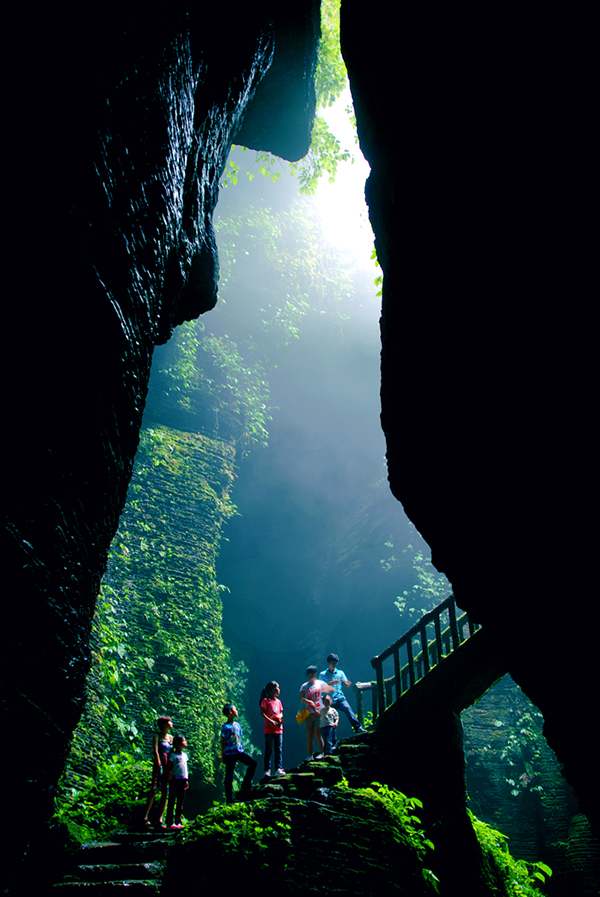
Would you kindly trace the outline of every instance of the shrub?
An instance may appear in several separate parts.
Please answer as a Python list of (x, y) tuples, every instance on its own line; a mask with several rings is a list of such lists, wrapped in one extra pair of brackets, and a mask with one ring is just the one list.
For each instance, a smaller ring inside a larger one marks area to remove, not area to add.
[(141, 817), (147, 792), (151, 781), (151, 762), (137, 760), (131, 755), (121, 752), (99, 765), (96, 777), (85, 779), (81, 787), (63, 786), (60, 796), (57, 800), (53, 822), (66, 825), (70, 835), (81, 843), (90, 840), (99, 840), (109, 837), (120, 828), (132, 824), (137, 816)]

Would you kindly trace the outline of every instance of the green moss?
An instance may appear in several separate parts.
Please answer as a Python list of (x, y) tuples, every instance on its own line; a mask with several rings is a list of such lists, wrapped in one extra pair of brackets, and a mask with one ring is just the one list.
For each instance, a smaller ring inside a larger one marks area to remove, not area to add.
[(185, 734), (188, 741), (192, 776), (199, 782), (211, 783), (221, 775), (216, 763), (223, 702), (239, 699), (244, 670), (233, 666), (222, 636), (222, 592), (216, 581), (215, 566), (224, 522), (236, 512), (228, 493), (234, 478), (235, 447), (201, 435), (157, 426), (142, 431), (126, 505), (113, 543), (94, 622), (93, 640), (94, 660), (88, 683), (88, 701), (73, 742), (67, 778), (65, 796), (87, 776), (96, 777), (96, 769), (113, 754), (122, 750), (143, 758), (150, 756), (150, 742), (158, 715), (173, 715), (176, 731)]
[[(327, 804), (282, 797), (223, 807), (216, 807), (186, 830), (181, 843), (171, 854), (166, 884), (168, 890), (185, 885), (188, 893), (197, 894), (223, 887), (225, 881), (252, 881), (258, 886), (277, 888), (287, 895), (318, 893), (409, 893), (416, 896), (436, 894), (436, 879), (426, 866), (432, 846), (423, 835), (414, 810), (419, 803), (379, 785), (364, 789), (352, 789), (343, 781), (330, 790)], [(190, 881), (198, 885), (190, 891)]]
[(148, 780), (151, 772), (150, 761), (141, 762), (122, 752), (100, 765), (94, 778), (87, 778), (79, 789), (66, 789), (51, 825), (65, 825), (70, 837), (80, 844), (86, 841), (107, 839), (120, 828), (130, 825), (136, 816), (140, 816), (144, 806)]

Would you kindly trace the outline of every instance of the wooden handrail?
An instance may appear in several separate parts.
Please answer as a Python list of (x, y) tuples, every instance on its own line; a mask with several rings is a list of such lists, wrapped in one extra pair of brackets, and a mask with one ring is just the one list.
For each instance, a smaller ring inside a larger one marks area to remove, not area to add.
[[(392, 692), (395, 688), (396, 700), (407, 690), (423, 677), (446, 656), (455, 650), (479, 628), (477, 624), (472, 623), (467, 614), (463, 613), (457, 618), (454, 595), (450, 594), (440, 605), (427, 613), (399, 639), (370, 661), (376, 674), (376, 682), (364, 683), (357, 683), (354, 688), (357, 698), (358, 717), (362, 726), (364, 719), (364, 692), (371, 691), (372, 699), (373, 721), (392, 703)], [(383, 673), (383, 662), (393, 656), (394, 668), (394, 675), (385, 679)], [(449, 625), (442, 631), (440, 619), (442, 612), (448, 611)], [(415, 657), (413, 651), (413, 640), (416, 636), (420, 638), (421, 650)], [(431, 622), (435, 626), (435, 637), (429, 642), (427, 634), (427, 626)], [(407, 662), (403, 667), (400, 660), (400, 651), (401, 647), (406, 647)], [(464, 635), (465, 623), (468, 627), (468, 635)]]

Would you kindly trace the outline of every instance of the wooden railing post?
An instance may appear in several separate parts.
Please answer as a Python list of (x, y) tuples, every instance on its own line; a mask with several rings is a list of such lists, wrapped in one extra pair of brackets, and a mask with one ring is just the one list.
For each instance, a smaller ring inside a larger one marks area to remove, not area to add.
[(442, 642), (441, 633), (440, 614), (437, 613), (434, 620), (435, 630), (435, 641), (437, 649), (437, 654), (436, 663), (439, 663), (442, 658), (443, 654)]
[(453, 646), (453, 650), (456, 650), (460, 645), (460, 641), (458, 633), (457, 623), (456, 618), (456, 611), (454, 601), (452, 601), (448, 607), (451, 633)]
[(370, 661), (374, 667), (376, 672), (377, 688), (377, 695), (380, 713), (384, 712), (386, 708), (385, 693), (383, 675), (383, 663), (379, 656)]
[[(454, 595), (450, 594), (440, 605), (428, 612), (400, 638), (379, 655), (371, 659), (371, 664), (376, 672), (376, 682), (371, 683), (374, 721), (392, 703), (424, 676), (446, 656), (456, 649), (479, 628), (476, 624), (472, 624), (466, 612), (457, 617)], [(383, 662), (393, 655), (394, 674), (386, 680), (383, 673)], [(435, 626), (435, 636), (429, 645), (427, 631), (427, 627), (431, 622)], [(412, 640), (420, 636), (421, 650), (415, 657)], [(441, 613), (448, 611), (449, 625), (442, 631)], [(400, 649), (406, 644), (407, 662), (403, 667), (400, 657)], [(469, 630), (469, 635), (465, 636), (464, 629), (467, 625)], [(394, 699), (393, 692), (394, 687), (396, 692)], [(362, 692), (359, 699), (362, 703)]]
[(385, 689), (386, 703), (386, 707), (391, 705), (393, 703), (392, 694), (393, 680), (387, 680), (389, 681), (384, 681)]
[(396, 692), (396, 700), (401, 696), (402, 692), (402, 688), (400, 670), (399, 650), (395, 649), (393, 657), (394, 657), (394, 673)]
[(363, 694), (363, 690), (358, 688), (355, 685), (354, 688), (357, 698), (357, 715), (360, 725), (364, 728), (364, 709)]
[(426, 624), (422, 622), (420, 626), (420, 633), (422, 650), (423, 666), (424, 671), (422, 675), (427, 675), (430, 669), (430, 663), (428, 645), (427, 641), (427, 637)]
[(408, 669), (409, 675), (410, 687), (413, 687), (415, 683), (415, 675), (413, 655), (412, 646), (412, 641), (410, 637), (406, 643), (407, 647), (408, 661)]

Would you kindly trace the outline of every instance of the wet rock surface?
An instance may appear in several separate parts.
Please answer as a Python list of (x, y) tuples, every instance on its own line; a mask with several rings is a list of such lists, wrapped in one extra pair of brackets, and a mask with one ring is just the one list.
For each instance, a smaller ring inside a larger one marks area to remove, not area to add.
[[(588, 137), (588, 108), (584, 20), (545, 21), (546, 40), (538, 40), (539, 20), (481, 20), (477, 27), (484, 40), (472, 40), (473, 22), (409, 9), (390, 26), (388, 5), (342, 4), (342, 44), (351, 79), (361, 143), (373, 170), (367, 189), (384, 280), (382, 328), (382, 404), (392, 490), (433, 550), (433, 561), (453, 583), (459, 606), (504, 636), (508, 670), (546, 717), (546, 732), (589, 819), (597, 819), (598, 773), (594, 713), (597, 684), (595, 656), (585, 637), (599, 628), (586, 575), (573, 603), (574, 551), (585, 566), (593, 445), (589, 328)], [(253, 8), (223, 35), (221, 13), (182, 3), (174, 13), (108, 3), (100, 16), (78, 20), (69, 9), (12, 12), (8, 33), (25, 37), (7, 115), (12, 127), (8, 218), (15, 245), (10, 257), (13, 285), (6, 313), (9, 430), (7, 483), (8, 541), (2, 665), (8, 725), (26, 735), (17, 775), (9, 779), (9, 805), (27, 808), (26, 817), (5, 836), (9, 857), (20, 856), (33, 830), (51, 811), (52, 792), (82, 707), (92, 613), (106, 557), (124, 501), (139, 430), (153, 345), (167, 337), (174, 324), (214, 303), (215, 260), (210, 218), (225, 154), (276, 48), (277, 20)], [(307, 50), (315, 38), (300, 39), (303, 133), (309, 132), (310, 107)], [(407, 390), (417, 379), (422, 400), (405, 405)], [(303, 21), (312, 28), (314, 3), (306, 3)]]
[[(589, 409), (592, 405), (587, 285), (593, 279), (584, 196), (592, 170), (585, 111), (591, 99), (577, 72), (586, 53), (580, 20), (546, 21), (546, 41), (534, 45), (523, 36), (538, 29), (533, 14), (518, 24), (486, 13), (475, 29), (486, 38), (475, 39), (471, 17), (447, 11), (432, 18), (426, 10), (405, 9), (387, 29), (385, 4), (377, 1), (365, 17), (359, 3), (344, 2), (341, 15), (342, 52), (348, 69), (361, 147), (372, 168), (365, 192), (384, 277), (382, 303), (382, 424), (386, 437), (390, 488), (432, 549), (433, 564), (449, 578), (459, 606), (501, 638), (509, 672), (546, 717), (545, 733), (589, 818), (596, 818), (600, 789), (590, 708), (594, 704), (598, 679), (593, 651), (581, 650), (573, 675), (556, 673), (571, 650), (561, 636), (565, 626), (595, 632), (600, 624), (598, 609), (585, 580), (572, 615), (573, 576), (596, 552), (585, 521), (589, 485), (596, 477)], [(574, 300), (568, 315), (550, 313), (569, 295)], [(565, 522), (571, 534), (566, 543), (559, 534)], [(551, 46), (562, 47), (559, 65)], [(572, 536), (578, 561), (567, 546)]]
[[(6, 494), (8, 546), (6, 576), (12, 591), (3, 616), (8, 640), (2, 656), (5, 709), (12, 729), (27, 733), (18, 774), (10, 783), (10, 799), (28, 807), (26, 820), (6, 834), (17, 858), (40, 822), (52, 813), (52, 790), (62, 768), (70, 737), (82, 711), (92, 613), (110, 545), (126, 495), (145, 400), (153, 345), (168, 338), (174, 325), (211, 308), (216, 300), (217, 259), (211, 220), (225, 159), (262, 78), (272, 66), (280, 32), (288, 64), (277, 62), (285, 77), (288, 114), (300, 123), (293, 135), (284, 125), (286, 150), (295, 159), (307, 152), (314, 102), (313, 76), (318, 32), (317, 6), (309, 2), (294, 5), (295, 25), (289, 25), (289, 11), (237, 10), (235, 25), (224, 32), (221, 11), (196, 4), (180, 4), (172, 11), (108, 3), (100, 16), (73, 21), (66, 10), (27, 18), (24, 9), (14, 13), (11, 30), (28, 36), (28, 53), (13, 121), (20, 139), (13, 146), (15, 249), (11, 260), (20, 280), (19, 298), (8, 310), (7, 332), (14, 336), (6, 361), (15, 376), (6, 414), (11, 423), (13, 464)], [(274, 116), (256, 144), (270, 150), (280, 127)], [(35, 208), (41, 234), (33, 247), (27, 238)], [(27, 350), (17, 335), (26, 332)]]
[(47, 890), (48, 895), (87, 893), (101, 897), (105, 894), (114, 894), (116, 890), (127, 889), (127, 895), (159, 894), (166, 866), (167, 852), (174, 842), (175, 832), (146, 832), (137, 833), (127, 832), (117, 833), (111, 842), (90, 842), (82, 845), (62, 880)]

